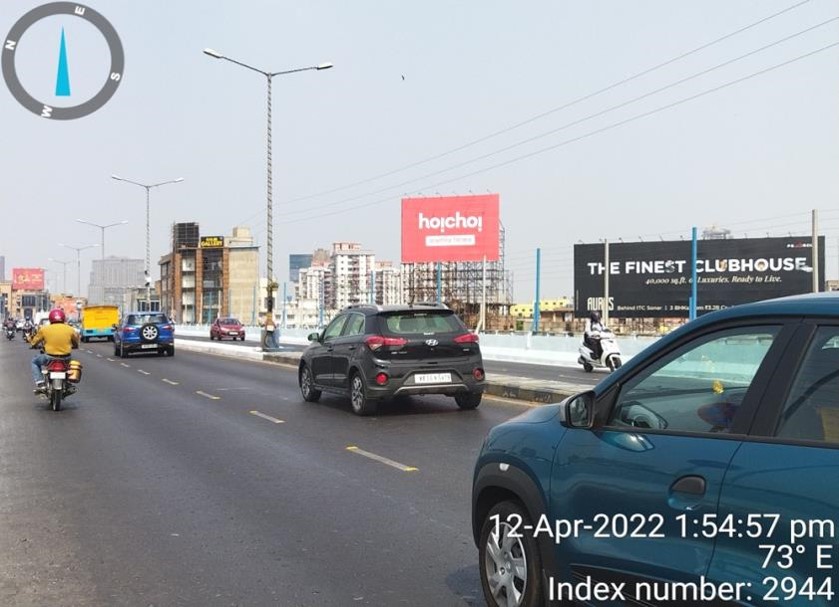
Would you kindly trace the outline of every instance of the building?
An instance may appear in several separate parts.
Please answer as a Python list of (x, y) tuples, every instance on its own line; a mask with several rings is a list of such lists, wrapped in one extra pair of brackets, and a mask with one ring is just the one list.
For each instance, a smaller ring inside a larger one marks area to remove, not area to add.
[(304, 268), (309, 268), (312, 264), (313, 258), (313, 254), (289, 254), (289, 282), (293, 283), (297, 283), (299, 279), (299, 271)]
[(337, 242), (333, 244), (331, 259), (331, 265), (333, 276), (333, 295), (330, 303), (332, 308), (340, 310), (351, 304), (371, 302), (373, 274), (375, 266), (375, 256), (372, 252), (364, 250), (359, 243), (349, 242)]
[(125, 293), (130, 289), (145, 286), (145, 260), (111, 256), (103, 260), (93, 260), (88, 289), (88, 299), (91, 305), (105, 304), (122, 306)]
[(258, 273), (258, 258), (259, 248), (255, 246), (249, 228), (234, 227), (232, 236), (200, 236), (198, 223), (177, 223), (172, 228), (172, 251), (160, 259), (160, 303), (162, 310), (177, 322), (187, 324), (197, 323), (208, 324), (219, 316), (235, 316), (247, 322), (256, 317), (261, 297), (257, 298), (257, 291), (260, 283)]
[(299, 279), (295, 289), (295, 301), (299, 302), (306, 301), (314, 301), (318, 310), (324, 309), (328, 309), (333, 298), (333, 273), (331, 268), (327, 265), (314, 265), (310, 267), (301, 269)]
[(404, 286), (403, 273), (400, 267), (395, 267), (392, 262), (388, 261), (375, 262), (375, 303), (382, 305), (399, 305), (405, 303), (404, 296)]
[(5, 256), (0, 255), (0, 283), (5, 282)]

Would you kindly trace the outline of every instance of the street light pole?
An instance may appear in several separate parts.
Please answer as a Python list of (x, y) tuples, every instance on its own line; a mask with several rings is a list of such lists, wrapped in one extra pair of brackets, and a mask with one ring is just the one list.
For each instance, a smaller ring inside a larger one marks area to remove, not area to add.
[(77, 222), (93, 226), (99, 228), (101, 231), (101, 259), (104, 260), (105, 258), (105, 230), (108, 228), (126, 224), (129, 222), (127, 220), (105, 225), (98, 224), (93, 222), (81, 219), (76, 219)]
[(222, 59), (259, 73), (266, 77), (267, 81), (267, 247), (267, 258), (266, 262), (267, 280), (267, 310), (269, 317), (273, 312), (274, 307), (273, 292), (274, 288), (273, 277), (273, 209), (272, 146), (272, 77), (299, 72), (313, 70), (319, 71), (332, 68), (332, 63), (322, 63), (318, 65), (276, 72), (268, 72), (231, 58), (227, 57), (216, 51), (208, 48), (202, 52), (207, 55), (216, 59)]
[(49, 258), (49, 262), (50, 261), (61, 264), (63, 267), (62, 291), (63, 294), (66, 294), (67, 290), (66, 289), (66, 268), (67, 264), (72, 263), (72, 261), (65, 261), (52, 258)]
[(94, 244), (77, 247), (60, 243), (59, 245), (76, 251), (77, 257), (77, 290), (76, 297), (81, 297), (81, 274), (80, 255), (81, 251), (91, 248), (99, 247), (99, 244)]
[(179, 183), (185, 180), (182, 177), (162, 182), (151, 184), (144, 184), (114, 175), (111, 175), (112, 179), (129, 183), (146, 189), (146, 248), (145, 271), (146, 293), (146, 310), (151, 311), (151, 282), (150, 259), (150, 189), (168, 184)]

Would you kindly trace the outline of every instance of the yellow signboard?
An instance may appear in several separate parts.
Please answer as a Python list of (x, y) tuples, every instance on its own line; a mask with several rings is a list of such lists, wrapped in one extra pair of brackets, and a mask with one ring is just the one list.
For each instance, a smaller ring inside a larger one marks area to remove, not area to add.
[(201, 238), (199, 244), (200, 248), (219, 248), (224, 246), (224, 236), (206, 236)]

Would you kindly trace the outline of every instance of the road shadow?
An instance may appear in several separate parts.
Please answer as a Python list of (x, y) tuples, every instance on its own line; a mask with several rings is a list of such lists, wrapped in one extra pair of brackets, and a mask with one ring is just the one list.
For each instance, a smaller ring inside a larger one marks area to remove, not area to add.
[[(468, 414), (470, 411), (461, 411), (455, 402), (453, 398), (434, 396), (430, 397), (412, 396), (402, 396), (392, 399), (379, 401), (376, 414), (369, 418), (451, 414)], [(335, 396), (324, 394), (318, 404), (333, 410), (354, 414), (348, 397)]]
[(457, 570), (448, 575), (446, 579), (446, 584), (463, 602), (463, 604), (472, 607), (486, 607), (487, 604), (484, 599), (481, 585), (479, 569), (477, 563)]

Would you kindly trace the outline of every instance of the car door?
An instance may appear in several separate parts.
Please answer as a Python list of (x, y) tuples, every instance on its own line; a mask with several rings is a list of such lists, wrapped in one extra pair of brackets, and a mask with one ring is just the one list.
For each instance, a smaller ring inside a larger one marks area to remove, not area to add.
[[(692, 583), (706, 573), (715, 542), (689, 523), (696, 517), (714, 516), (725, 473), (739, 446), (762, 393), (794, 328), (764, 321), (751, 326), (715, 326), (688, 335), (598, 398), (596, 430), (571, 430), (559, 443), (552, 471), (550, 512), (555, 520), (580, 521), (577, 530), (557, 544), (555, 556), (561, 579), (627, 583), (629, 597), (640, 587), (634, 583), (667, 580)], [(635, 596), (644, 604), (657, 604), (643, 596)]]
[(708, 575), (715, 582), (741, 582), (747, 584), (751, 600), (740, 600), (743, 605), (781, 605), (825, 607), (839, 603), (835, 592), (839, 590), (839, 432), (839, 322), (805, 322), (792, 345), (781, 368), (786, 370), (775, 377), (763, 401), (752, 432), (754, 436), (744, 443), (733, 459), (720, 495), (719, 516), (726, 525), (725, 531), (718, 534), (717, 545)]
[(340, 336), (347, 318), (346, 314), (341, 314), (334, 319), (327, 327), (324, 331), (319, 342), (316, 342), (313, 346), (312, 358), (311, 360), (312, 372), (315, 378), (315, 383), (322, 386), (334, 386), (333, 372), (332, 367), (332, 355), (335, 339)]
[(350, 362), (358, 350), (363, 344), (363, 337), (365, 333), (366, 316), (358, 312), (347, 314), (347, 319), (342, 334), (333, 341), (332, 362), (334, 385), (348, 388), (348, 374)]

